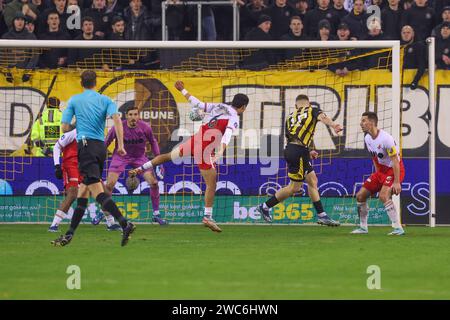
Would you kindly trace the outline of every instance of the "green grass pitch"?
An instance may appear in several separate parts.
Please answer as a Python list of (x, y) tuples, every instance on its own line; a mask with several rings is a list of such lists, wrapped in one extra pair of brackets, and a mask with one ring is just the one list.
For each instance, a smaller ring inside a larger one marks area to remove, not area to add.
[[(128, 246), (120, 248), (120, 233), (106, 231), (103, 225), (98, 226), (82, 225), (70, 245), (66, 247), (52, 247), (49, 242), (58, 236), (46, 232), (47, 225), (0, 225), (0, 299), (450, 299), (450, 228), (408, 227), (406, 237), (387, 237), (390, 227), (371, 227), (369, 235), (349, 235), (350, 227), (243, 226), (222, 225), (222, 234), (214, 233), (200, 225), (172, 225), (166, 228), (153, 225), (139, 225)], [(69, 276), (66, 272), (68, 265), (78, 265), (81, 270), (81, 290), (67, 290), (66, 282)], [(367, 289), (367, 267), (375, 264), (381, 268), (381, 290), (371, 290)]]

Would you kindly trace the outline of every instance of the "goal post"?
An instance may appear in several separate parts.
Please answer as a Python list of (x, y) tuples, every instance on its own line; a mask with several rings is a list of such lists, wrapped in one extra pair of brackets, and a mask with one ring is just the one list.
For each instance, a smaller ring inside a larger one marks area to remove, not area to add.
[[(225, 159), (218, 167), (218, 188), (223, 189), (216, 198), (215, 206), (216, 218), (223, 223), (263, 223), (253, 208), (273, 190), (288, 183), (286, 165), (280, 152), (275, 156), (280, 170), (265, 177), (256, 175), (267, 165), (260, 153), (278, 143), (281, 151), (284, 141), (284, 120), (293, 109), (293, 100), (300, 92), (309, 95), (314, 103), (344, 125), (346, 132), (341, 138), (320, 125), (314, 141), (321, 158), (312, 163), (318, 174), (326, 210), (337, 210), (336, 217), (346, 223), (354, 223), (356, 206), (351, 202), (357, 188), (371, 171), (371, 161), (363, 151), (364, 147), (359, 121), (362, 111), (374, 110), (380, 113), (381, 125), (401, 144), (401, 54), (399, 41), (277, 41), (271, 42), (249, 41), (223, 41), (209, 42), (187, 41), (56, 41), (0, 40), (0, 52), (14, 49), (31, 50), (29, 54), (40, 54), (48, 49), (61, 48), (99, 49), (103, 52), (88, 62), (114, 61), (114, 55), (132, 55), (141, 50), (161, 50), (175, 55), (185, 50), (194, 50), (194, 57), (185, 59), (177, 65), (166, 70), (126, 70), (100, 71), (99, 91), (111, 97), (121, 108), (135, 102), (167, 150), (177, 128), (176, 140), (194, 133), (199, 124), (188, 121), (187, 104), (173, 88), (173, 82), (179, 78), (184, 80), (188, 90), (200, 99), (209, 102), (229, 102), (234, 94), (241, 92), (249, 95), (250, 103), (248, 109), (241, 119), (240, 135), (233, 138)], [(36, 122), (47, 98), (53, 95), (60, 95), (63, 102), (79, 90), (76, 79), (80, 69), (87, 68), (89, 63), (66, 69), (29, 71), (37, 76), (30, 82), (3, 86), (5, 94), (0, 102), (3, 106), (0, 124), (1, 138), (8, 142), (1, 145), (0, 178), (17, 186), (19, 196), (36, 195), (36, 199), (20, 198), (30, 203), (29, 207), (40, 208), (39, 215), (28, 219), (25, 215), (21, 222), (48, 222), (61, 199), (62, 184), (49, 176), (51, 160), (23, 153), (25, 137), (30, 135), (27, 121)], [(161, 206), (172, 222), (196, 223), (202, 212), (202, 195), (204, 185), (195, 165), (184, 163), (177, 168), (168, 166), (168, 178), (160, 179)], [(138, 192), (128, 192), (124, 187), (124, 174), (120, 179), (115, 192), (115, 198), (128, 216), (139, 222), (150, 222), (152, 207), (147, 197), (148, 187), (143, 181)], [(298, 195), (276, 212), (278, 224), (300, 224), (314, 221), (312, 208), (306, 195)], [(282, 60), (261, 70), (248, 70), (240, 67), (239, 62), (259, 50), (292, 50), (299, 54), (295, 57)], [(376, 61), (371, 70), (355, 69), (345, 76), (339, 76), (328, 70), (331, 65), (368, 57)], [(12, 114), (22, 122), (19, 129), (10, 130), (11, 103), (17, 106)], [(373, 224), (388, 224), (387, 217), (381, 218), (376, 207)], [(39, 171), (29, 182), (23, 175), (34, 168)], [(46, 182), (51, 196), (37, 192)], [(7, 197), (0, 198), (0, 206), (11, 204)], [(394, 203), (400, 212), (400, 197), (394, 197)], [(92, 215), (100, 210), (93, 205), (89, 208)], [(256, 163), (250, 163), (253, 154), (258, 158)], [(346, 215), (346, 210), (353, 210), (351, 217)], [(25, 71), (10, 69), (21, 75)], [(17, 178), (28, 182), (18, 183)], [(58, 80), (54, 81), (53, 75), (58, 75)], [(241, 157), (247, 160), (240, 164)], [(103, 60), (102, 54), (110, 58)], [(184, 215), (177, 215), (177, 209)]]

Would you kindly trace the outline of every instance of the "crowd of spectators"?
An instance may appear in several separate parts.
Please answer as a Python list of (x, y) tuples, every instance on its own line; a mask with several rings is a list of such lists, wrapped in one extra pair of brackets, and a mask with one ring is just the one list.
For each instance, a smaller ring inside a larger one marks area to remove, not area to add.
[[(288, 41), (311, 40), (323, 41), (336, 40), (399, 40), (406, 46), (404, 65), (409, 68), (424, 69), (426, 60), (425, 39), (430, 36), (436, 37), (436, 64), (438, 68), (449, 70), (450, 62), (450, 0), (237, 0), (240, 12), (240, 39), (254, 41), (284, 40)], [(161, 0), (0, 0), (0, 35), (2, 39), (79, 40), (161, 40), (162, 26)], [(202, 40), (232, 40), (232, 6), (218, 6), (211, 0), (211, 4), (202, 6)], [(197, 40), (197, 6), (178, 5), (168, 7), (166, 19), (170, 40)], [(29, 59), (20, 67), (30, 67), (55, 68), (73, 64), (95, 54), (99, 50), (53, 49), (43, 53), (39, 59)], [(248, 64), (272, 64), (277, 58), (268, 50), (262, 51), (252, 57)], [(339, 66), (334, 70), (339, 74), (345, 75), (351, 66)], [(286, 49), (283, 57), (288, 59), (299, 52)], [(151, 57), (145, 57), (141, 66), (146, 66), (145, 61), (152, 61)], [(372, 9), (375, 4), (379, 10)]]

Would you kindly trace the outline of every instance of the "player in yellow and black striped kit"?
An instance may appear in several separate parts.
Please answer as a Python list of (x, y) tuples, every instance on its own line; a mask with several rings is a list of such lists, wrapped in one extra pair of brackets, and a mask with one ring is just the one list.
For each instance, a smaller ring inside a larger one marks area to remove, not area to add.
[(334, 130), (336, 134), (343, 130), (342, 126), (334, 122), (318, 107), (310, 104), (309, 99), (306, 95), (299, 95), (296, 99), (296, 110), (287, 117), (286, 124), (286, 132), (287, 144), (284, 152), (284, 156), (288, 165), (288, 175), (291, 181), (289, 185), (277, 191), (276, 194), (264, 203), (258, 206), (258, 210), (266, 222), (271, 222), (270, 208), (285, 200), (301, 190), (303, 182), (306, 181), (308, 185), (308, 193), (312, 201), (318, 216), (318, 223), (330, 226), (339, 226), (339, 222), (335, 221), (328, 216), (324, 210), (320, 198), (317, 177), (312, 167), (310, 159), (315, 159), (319, 156), (315, 150), (310, 151), (309, 148), (312, 142), (317, 122), (320, 121)]

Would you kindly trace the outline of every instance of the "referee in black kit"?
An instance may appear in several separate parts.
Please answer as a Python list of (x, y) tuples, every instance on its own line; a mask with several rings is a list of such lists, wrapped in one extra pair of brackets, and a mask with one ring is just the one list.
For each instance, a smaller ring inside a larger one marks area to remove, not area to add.
[(76, 124), (78, 148), (78, 167), (83, 180), (79, 187), (77, 199), (77, 205), (72, 218), (69, 230), (63, 235), (50, 243), (56, 246), (64, 246), (70, 243), (87, 207), (89, 194), (90, 192), (104, 211), (110, 212), (119, 223), (123, 230), (121, 246), (126, 245), (131, 234), (136, 229), (135, 225), (125, 219), (110, 196), (105, 193), (103, 184), (101, 180), (103, 168), (107, 153), (104, 143), (104, 130), (107, 117), (112, 117), (116, 131), (118, 146), (117, 151), (122, 156), (126, 154), (123, 142), (123, 130), (120, 112), (114, 102), (110, 98), (95, 92), (96, 82), (96, 72), (89, 70), (82, 72), (81, 84), (84, 89), (83, 93), (74, 96), (69, 100), (67, 108), (64, 110), (61, 122), (63, 133), (71, 130), (70, 124), (74, 115), (76, 119)]

